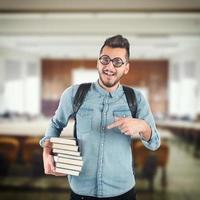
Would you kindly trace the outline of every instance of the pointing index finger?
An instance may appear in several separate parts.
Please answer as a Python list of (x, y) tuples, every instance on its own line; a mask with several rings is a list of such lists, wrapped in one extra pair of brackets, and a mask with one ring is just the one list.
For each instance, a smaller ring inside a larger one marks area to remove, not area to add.
[(121, 126), (123, 122), (120, 117), (116, 117), (115, 123), (114, 121), (112, 124), (111, 124), (106, 127), (109, 129), (110, 129)]

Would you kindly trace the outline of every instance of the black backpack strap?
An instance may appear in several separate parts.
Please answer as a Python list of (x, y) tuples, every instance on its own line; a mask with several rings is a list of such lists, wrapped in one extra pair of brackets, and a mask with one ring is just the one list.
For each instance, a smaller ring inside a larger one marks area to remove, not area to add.
[(82, 85), (81, 83), (75, 95), (73, 105), (73, 110), (75, 116), (76, 114), (83, 102), (87, 93), (89, 90), (91, 86), (91, 83), (83, 83)]
[(126, 98), (129, 108), (132, 114), (132, 117), (135, 118), (136, 118), (137, 108), (136, 98), (134, 90), (132, 88), (125, 86), (123, 86), (123, 88)]
[(82, 85), (81, 83), (75, 95), (73, 105), (73, 116), (75, 120), (74, 131), (74, 138), (76, 138), (77, 140), (76, 125), (76, 114), (83, 103), (84, 99), (85, 99), (86, 95), (88, 92), (91, 86), (91, 83), (83, 83)]

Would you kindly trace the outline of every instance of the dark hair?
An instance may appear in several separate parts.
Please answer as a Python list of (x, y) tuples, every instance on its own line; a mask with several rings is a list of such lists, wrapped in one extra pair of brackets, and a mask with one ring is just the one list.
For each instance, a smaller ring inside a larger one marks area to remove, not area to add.
[(130, 52), (129, 47), (130, 49), (129, 41), (121, 35), (116, 35), (111, 37), (106, 39), (102, 47), (101, 48), (100, 53), (102, 53), (104, 47), (107, 46), (113, 48), (122, 48), (126, 49), (127, 54), (126, 56), (128, 61), (130, 56)]

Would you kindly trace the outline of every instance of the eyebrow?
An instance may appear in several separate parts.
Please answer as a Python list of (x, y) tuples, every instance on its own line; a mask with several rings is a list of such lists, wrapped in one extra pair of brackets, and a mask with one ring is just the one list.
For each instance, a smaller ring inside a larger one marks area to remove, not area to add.
[[(119, 58), (123, 60), (121, 61), (124, 61), (123, 58), (122, 58), (118, 56), (114, 57), (115, 58), (111, 58), (109, 55), (105, 54), (101, 54), (103, 55), (98, 55), (100, 56), (98, 57), (107, 56), (112, 60), (116, 58)], [(125, 59), (126, 61), (126, 56)]]

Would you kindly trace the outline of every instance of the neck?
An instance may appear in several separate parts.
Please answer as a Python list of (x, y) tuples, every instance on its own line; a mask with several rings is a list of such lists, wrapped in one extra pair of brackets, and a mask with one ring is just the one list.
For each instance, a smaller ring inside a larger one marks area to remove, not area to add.
[(98, 82), (101, 87), (108, 92), (113, 92), (118, 88), (119, 84), (119, 82), (114, 85), (115, 86), (109, 87), (105, 86), (99, 78)]

